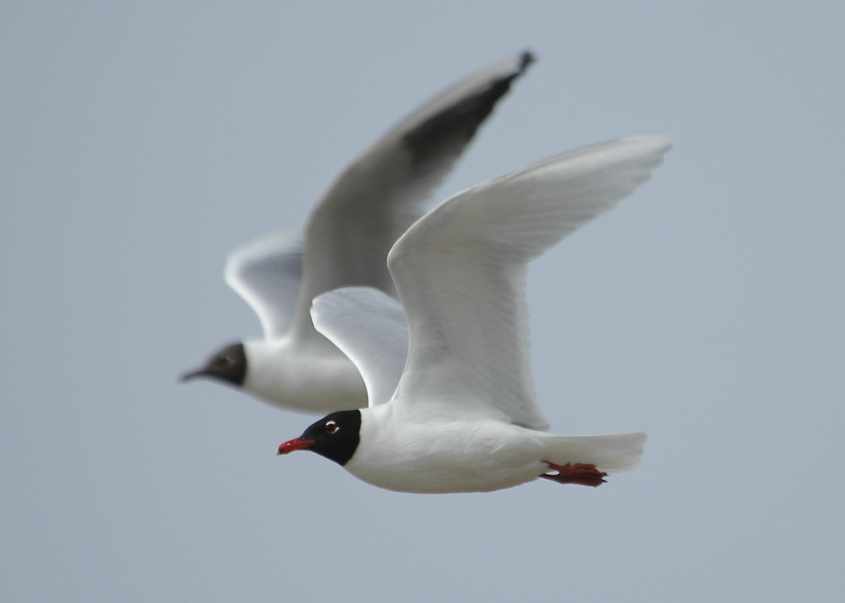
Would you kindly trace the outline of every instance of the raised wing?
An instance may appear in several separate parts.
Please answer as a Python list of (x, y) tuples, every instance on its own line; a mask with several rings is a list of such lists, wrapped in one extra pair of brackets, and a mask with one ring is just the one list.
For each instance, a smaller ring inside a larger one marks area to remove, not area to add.
[(265, 337), (271, 338), (280, 336), (290, 323), (295, 311), (302, 273), (303, 244), (301, 238), (295, 238), (282, 234), (277, 234), (253, 242), (234, 251), (227, 260), (224, 273), (226, 282), (258, 315)]
[(387, 260), (410, 324), (410, 352), (394, 403), (415, 405), (437, 413), (467, 412), (506, 419), (529, 428), (542, 429), (548, 425), (535, 402), (529, 363), (527, 315), (524, 287), (526, 264), (575, 229), (616, 204), (649, 177), (671, 145), (664, 137), (634, 137), (592, 146), (545, 160), (527, 169), (458, 194), (414, 224), (393, 246)]
[(305, 272), (297, 310), (297, 323), (300, 336), (313, 331), (308, 315), (312, 299), (322, 293), (346, 286), (371, 286), (392, 295), (396, 292), (386, 266), (386, 255), (395, 241), (426, 209), (425, 202), (450, 169), (494, 107), (533, 60), (532, 54), (525, 52), (467, 77), (440, 93), (389, 131), (341, 174), (311, 216), (307, 225), (304, 262)]
[(408, 330), (404, 311), (398, 301), (378, 290), (366, 287), (350, 287), (336, 290), (322, 294), (314, 300), (311, 313), (314, 326), (352, 360), (361, 374), (368, 392), (369, 406), (374, 406), (388, 401), (394, 392), (404, 367), (408, 346)]

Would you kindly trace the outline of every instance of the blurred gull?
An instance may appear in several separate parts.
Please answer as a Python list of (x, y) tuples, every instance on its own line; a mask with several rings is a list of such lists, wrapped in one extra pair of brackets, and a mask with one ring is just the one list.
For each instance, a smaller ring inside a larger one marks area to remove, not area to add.
[(398, 237), (427, 209), (425, 202), (451, 169), (481, 125), (535, 58), (527, 51), (470, 75), (444, 90), (399, 123), (360, 156), (337, 179), (311, 214), (303, 237), (274, 236), (238, 250), (230, 257), (225, 270), (226, 281), (254, 310), (262, 323), (264, 338), (231, 344), (212, 356), (204, 366), (183, 375), (183, 380), (204, 376), (239, 388), (276, 406), (314, 413), (367, 406), (367, 395), (359, 373), (345, 355), (313, 328), (310, 313), (312, 300), (322, 293), (346, 286), (370, 286), (394, 296), (394, 286), (387, 269), (386, 254)]

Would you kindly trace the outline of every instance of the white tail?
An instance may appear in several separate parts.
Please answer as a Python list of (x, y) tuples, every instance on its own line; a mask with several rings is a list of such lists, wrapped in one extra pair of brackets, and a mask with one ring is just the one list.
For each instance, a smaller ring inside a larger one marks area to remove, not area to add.
[(618, 472), (634, 468), (639, 462), (646, 439), (646, 433), (626, 433), (618, 434), (587, 436), (560, 436), (549, 434), (544, 438), (547, 457), (543, 460), (560, 465), (564, 465), (568, 463), (582, 463), (595, 465), (600, 470), (610, 472)]

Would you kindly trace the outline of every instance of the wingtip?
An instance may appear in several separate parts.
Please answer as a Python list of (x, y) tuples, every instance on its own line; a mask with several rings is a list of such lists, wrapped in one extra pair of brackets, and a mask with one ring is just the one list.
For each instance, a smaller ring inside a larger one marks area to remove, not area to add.
[(671, 149), (673, 145), (671, 138), (665, 135), (657, 134), (647, 134), (645, 135), (637, 135), (626, 137), (624, 141), (634, 144), (653, 148), (655, 151), (664, 153)]
[(531, 65), (537, 61), (537, 57), (535, 53), (530, 49), (525, 49), (520, 53), (519, 57), (519, 61), (518, 70), (520, 74), (524, 73)]

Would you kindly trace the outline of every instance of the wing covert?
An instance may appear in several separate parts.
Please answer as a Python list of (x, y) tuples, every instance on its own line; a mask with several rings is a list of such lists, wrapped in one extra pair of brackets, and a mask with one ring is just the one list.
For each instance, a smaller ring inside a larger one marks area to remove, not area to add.
[(365, 287), (350, 287), (336, 290), (322, 294), (314, 300), (311, 313), (315, 328), (330, 340), (353, 361), (361, 374), (366, 386), (370, 407), (389, 401), (395, 390), (405, 364), (408, 345), (408, 334), (405, 314), (398, 301), (378, 290)]

